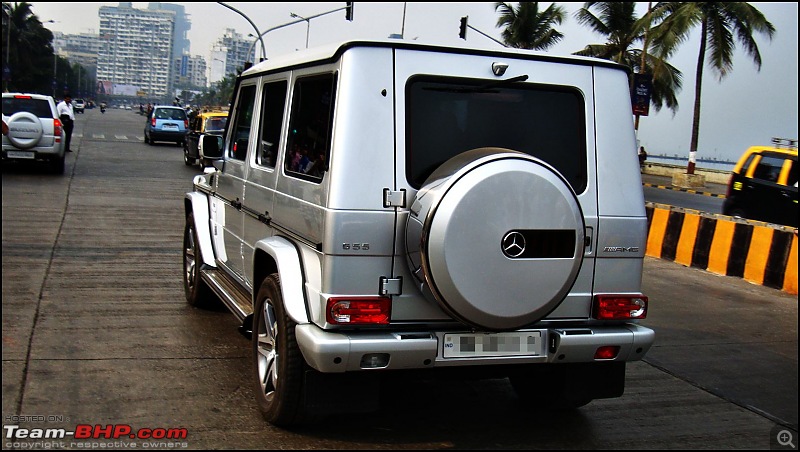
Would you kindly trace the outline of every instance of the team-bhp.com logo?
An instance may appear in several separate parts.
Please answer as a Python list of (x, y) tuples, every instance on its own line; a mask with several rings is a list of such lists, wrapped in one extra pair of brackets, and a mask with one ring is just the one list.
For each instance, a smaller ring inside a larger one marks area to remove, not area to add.
[(17, 425), (4, 425), (5, 439), (19, 440), (40, 439), (64, 439), (68, 438), (84, 440), (91, 439), (132, 439), (149, 440), (153, 439), (166, 440), (164, 439), (175, 440), (187, 439), (189, 431), (185, 428), (149, 428), (133, 429), (130, 425), (124, 424), (95, 425), (83, 424), (77, 424), (74, 430), (69, 431), (62, 428), (21, 428)]

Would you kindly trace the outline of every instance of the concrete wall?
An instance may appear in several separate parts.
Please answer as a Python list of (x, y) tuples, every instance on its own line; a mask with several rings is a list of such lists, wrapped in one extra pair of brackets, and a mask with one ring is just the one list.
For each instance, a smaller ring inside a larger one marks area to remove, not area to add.
[[(642, 174), (651, 174), (651, 175), (672, 177), (676, 173), (686, 173), (686, 165), (674, 165), (658, 163), (645, 162), (642, 168)], [(706, 177), (706, 182), (722, 184), (726, 185), (729, 180), (731, 172), (723, 170), (705, 169), (697, 167), (695, 170), (695, 174), (702, 175)]]
[(702, 213), (697, 211), (652, 203), (647, 203), (646, 208), (648, 224), (647, 256), (670, 260), (683, 265), (699, 268), (716, 274), (739, 277), (753, 283), (779, 289), (792, 294), (798, 295), (798, 244), (797, 229), (748, 220), (738, 220), (726, 216)]

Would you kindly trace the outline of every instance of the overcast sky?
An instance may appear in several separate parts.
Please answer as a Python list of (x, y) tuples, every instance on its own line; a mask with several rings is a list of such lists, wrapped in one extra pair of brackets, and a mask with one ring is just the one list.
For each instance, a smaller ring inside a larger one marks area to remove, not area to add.
[[(798, 3), (753, 3), (777, 29), (772, 42), (760, 35), (755, 36), (764, 63), (759, 73), (749, 56), (738, 50), (734, 56), (732, 73), (720, 82), (709, 69), (704, 72), (698, 157), (736, 160), (748, 146), (769, 143), (772, 136), (798, 139)], [(468, 46), (497, 49), (500, 45), (472, 30), (468, 30), (466, 42), (458, 37), (459, 17), (469, 16), (469, 25), (501, 41), (493, 3), (377, 3), (355, 2), (353, 22), (345, 21), (343, 10), (312, 19), (308, 30), (305, 22), (274, 30), (265, 35), (267, 58), (305, 48), (307, 30), (310, 47), (350, 39), (383, 39), (394, 33), (423, 42), (463, 47)], [(683, 89), (679, 96), (679, 111), (674, 115), (666, 109), (642, 118), (639, 129), (639, 138), (649, 153), (687, 156), (690, 142), (697, 53), (699, 48), (699, 31), (695, 33), (669, 62), (683, 72)], [(217, 3), (209, 2), (170, 2), (184, 5), (192, 25), (188, 35), (191, 42), (191, 54), (209, 58), (210, 46), (230, 27), (245, 35), (256, 32), (241, 15)], [(45, 25), (52, 30), (71, 34), (97, 32), (99, 28), (98, 8), (103, 5), (118, 6), (116, 2), (91, 3), (33, 2), (33, 11), (43, 21), (56, 20)], [(345, 3), (251, 3), (225, 2), (250, 17), (260, 32), (295, 20), (290, 13), (308, 17), (344, 7)], [(565, 39), (547, 53), (568, 56), (588, 44), (603, 43), (602, 38), (577, 23), (573, 14), (583, 3), (559, 3), (569, 11), (567, 21), (557, 28), (565, 34)], [(133, 2), (133, 7), (145, 9), (148, 3)], [(645, 12), (648, 3), (642, 2), (640, 15)]]

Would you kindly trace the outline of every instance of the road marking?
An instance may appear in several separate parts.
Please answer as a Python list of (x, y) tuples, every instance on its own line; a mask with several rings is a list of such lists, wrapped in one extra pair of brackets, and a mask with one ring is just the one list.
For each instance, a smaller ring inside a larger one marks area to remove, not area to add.
[(123, 135), (115, 135), (115, 138), (119, 140), (127, 140), (127, 136)]
[(92, 134), (92, 138), (95, 139), (101, 139), (99, 140), (105, 139), (105, 135), (103, 134)]

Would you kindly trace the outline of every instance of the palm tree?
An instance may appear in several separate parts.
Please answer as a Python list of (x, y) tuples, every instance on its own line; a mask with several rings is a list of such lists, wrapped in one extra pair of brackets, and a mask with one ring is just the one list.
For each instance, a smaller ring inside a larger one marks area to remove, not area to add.
[(10, 28), (3, 37), (10, 36), (9, 42), (4, 44), (10, 51), (10, 55), (3, 57), (8, 58), (12, 71), (12, 80), (15, 91), (45, 92), (52, 73), (53, 50), (52, 45), (53, 36), (52, 32), (43, 26), (39, 19), (31, 10), (32, 5), (26, 2), (16, 3), (13, 7), (4, 8), (9, 14), (8, 26)]
[[(575, 17), (579, 23), (604, 36), (606, 40), (606, 44), (591, 44), (573, 54), (611, 60), (631, 68), (632, 72), (652, 74), (652, 84), (651, 101), (656, 111), (660, 111), (664, 105), (675, 113), (678, 108), (677, 94), (682, 89), (682, 73), (664, 59), (652, 54), (644, 49), (633, 48), (638, 42), (645, 42), (646, 33), (652, 21), (658, 20), (660, 10), (655, 8), (639, 19), (635, 13), (636, 2), (586, 2), (584, 7), (575, 12)], [(597, 15), (591, 11), (596, 9)]]
[(566, 13), (564, 9), (554, 3), (540, 13), (538, 2), (520, 2), (516, 8), (507, 3), (497, 2), (494, 9), (500, 14), (497, 23), (497, 27), (505, 27), (501, 34), (505, 44), (510, 47), (535, 50), (546, 50), (559, 42), (564, 35), (552, 27), (555, 25), (559, 25), (564, 21)]
[(754, 31), (766, 35), (771, 41), (776, 29), (756, 7), (744, 2), (665, 2), (656, 6), (666, 14), (661, 24), (653, 30), (654, 36), (658, 36), (658, 50), (661, 55), (668, 55), (675, 51), (679, 45), (687, 39), (690, 31), (699, 24), (701, 29), (700, 46), (696, 71), (695, 96), (689, 160), (686, 174), (694, 174), (695, 160), (698, 145), (702, 78), (706, 55), (709, 54), (709, 66), (717, 75), (720, 82), (732, 69), (732, 60), (735, 47), (735, 41), (739, 41), (753, 60), (759, 71), (762, 63), (758, 47), (753, 37)]

